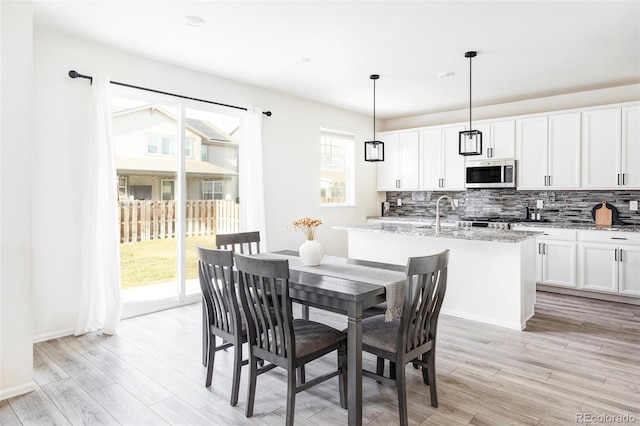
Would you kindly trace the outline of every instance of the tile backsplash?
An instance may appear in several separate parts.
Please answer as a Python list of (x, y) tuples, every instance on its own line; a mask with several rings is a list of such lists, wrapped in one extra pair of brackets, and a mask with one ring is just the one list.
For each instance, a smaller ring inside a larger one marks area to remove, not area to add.
[[(620, 220), (631, 226), (640, 227), (640, 212), (629, 210), (629, 201), (640, 201), (640, 191), (521, 191), (514, 189), (470, 189), (466, 191), (452, 192), (428, 191), (406, 192), (386, 192), (386, 200), (390, 205), (389, 216), (435, 218), (437, 199), (444, 194), (458, 200), (458, 210), (452, 211), (448, 202), (441, 202), (441, 218), (447, 221), (455, 221), (463, 217), (499, 216), (514, 218), (524, 218), (526, 206), (531, 212), (540, 213), (542, 219), (556, 223), (579, 224), (594, 224), (591, 213), (594, 206), (604, 201), (616, 207)], [(543, 200), (543, 209), (537, 209), (537, 200)], [(402, 206), (397, 206), (397, 199), (402, 199)]]

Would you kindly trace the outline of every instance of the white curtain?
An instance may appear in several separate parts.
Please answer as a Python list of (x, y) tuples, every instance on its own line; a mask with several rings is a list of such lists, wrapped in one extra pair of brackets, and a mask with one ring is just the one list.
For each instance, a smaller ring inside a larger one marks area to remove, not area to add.
[(92, 92), (91, 121), (93, 136), (88, 142), (87, 169), (88, 173), (83, 197), (84, 205), (82, 243), (82, 289), (80, 310), (75, 332), (76, 335), (99, 330), (107, 334), (115, 333), (121, 312), (119, 238), (117, 218), (117, 178), (115, 162), (115, 149), (112, 137), (110, 87), (109, 78), (104, 75), (93, 76), (91, 88)]
[(266, 251), (266, 234), (264, 200), (263, 158), (262, 151), (262, 108), (248, 108), (245, 130), (240, 147), (240, 204), (241, 226), (243, 231), (259, 231), (261, 238), (261, 251)]

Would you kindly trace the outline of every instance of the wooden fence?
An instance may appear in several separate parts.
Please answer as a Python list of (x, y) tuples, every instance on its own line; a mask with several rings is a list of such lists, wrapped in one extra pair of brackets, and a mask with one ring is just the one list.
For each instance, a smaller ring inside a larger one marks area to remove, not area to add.
[[(175, 237), (176, 225), (176, 201), (119, 201), (120, 243), (143, 241)], [(187, 200), (186, 205), (186, 236), (207, 235), (214, 235), (218, 233), (230, 233), (239, 232), (239, 205), (233, 201), (217, 200)]]

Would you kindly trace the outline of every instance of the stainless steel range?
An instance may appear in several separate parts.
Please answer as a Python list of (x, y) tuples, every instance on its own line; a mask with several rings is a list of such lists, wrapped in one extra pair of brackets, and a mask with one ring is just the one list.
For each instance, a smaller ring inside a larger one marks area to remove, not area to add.
[(505, 217), (479, 217), (475, 218), (461, 218), (461, 220), (457, 221), (456, 224), (458, 227), (467, 228), (476, 227), (480, 228), (497, 229), (507, 230), (510, 229), (512, 224), (522, 221), (521, 219)]

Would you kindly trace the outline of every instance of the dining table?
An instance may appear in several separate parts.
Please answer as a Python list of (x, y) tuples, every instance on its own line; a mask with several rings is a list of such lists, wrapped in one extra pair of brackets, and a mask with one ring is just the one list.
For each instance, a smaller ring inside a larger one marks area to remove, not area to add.
[[(259, 254), (260, 257), (289, 258), (290, 275), (289, 282), (290, 296), (293, 301), (307, 307), (317, 308), (346, 315), (348, 319), (347, 336), (348, 426), (362, 425), (363, 400), (362, 389), (362, 316), (364, 310), (386, 301), (389, 286), (404, 280), (406, 266), (352, 259), (336, 256), (324, 256), (320, 265), (313, 267), (305, 266), (296, 261), (299, 252), (286, 250)], [(335, 273), (332, 268), (323, 268), (323, 264), (330, 264), (348, 272)], [(371, 279), (372, 272), (378, 275), (375, 280)], [(308, 319), (308, 308), (302, 312)]]

